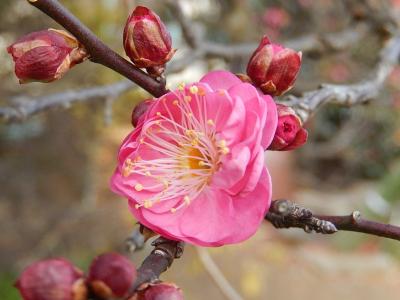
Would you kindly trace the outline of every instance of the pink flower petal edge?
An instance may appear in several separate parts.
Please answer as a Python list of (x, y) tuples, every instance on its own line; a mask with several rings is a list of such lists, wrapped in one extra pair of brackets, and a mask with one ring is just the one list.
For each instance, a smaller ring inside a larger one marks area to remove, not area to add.
[(113, 191), (120, 195), (129, 199), (129, 209), (139, 222), (165, 237), (202, 246), (218, 246), (240, 242), (247, 239), (256, 232), (271, 202), (271, 180), (263, 161), (264, 150), (272, 141), (277, 125), (277, 114), (275, 104), (270, 96), (263, 96), (251, 84), (243, 83), (232, 73), (225, 71), (214, 71), (209, 73), (196, 83), (181, 87), (153, 101), (146, 113), (141, 117), (136, 128), (125, 139), (120, 148), (118, 156), (118, 164), (110, 183)]

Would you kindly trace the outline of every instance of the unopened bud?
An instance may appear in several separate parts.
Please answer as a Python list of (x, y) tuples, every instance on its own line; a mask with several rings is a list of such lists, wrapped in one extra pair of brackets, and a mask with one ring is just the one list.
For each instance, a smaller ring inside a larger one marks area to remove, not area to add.
[(45, 82), (49, 82), (60, 79), (64, 74), (76, 64), (81, 63), (89, 56), (83, 46), (70, 34), (62, 30), (49, 29), (31, 33), (21, 38), (16, 42), (7, 48), (8, 53), (11, 54), (15, 63), (15, 73), (21, 83), (25, 83), (34, 81)]
[(276, 104), (278, 112), (278, 124), (273, 141), (267, 150), (278, 150), (283, 151), (292, 150), (300, 147), (306, 143), (308, 135), (308, 133), (302, 126), (302, 122), (293, 109), (287, 106), (280, 104)]
[(176, 50), (172, 49), (171, 37), (166, 27), (157, 14), (146, 7), (141, 6), (137, 6), (127, 20), (124, 31), (123, 39), (125, 51), (127, 55), (138, 68), (148, 68), (153, 74), (156, 73), (160, 75), (163, 71), (165, 63), (171, 59)]
[(131, 122), (134, 127), (136, 127), (139, 121), (139, 120), (142, 116), (148, 109), (149, 107), (153, 102), (153, 100), (152, 99), (149, 99), (145, 100), (136, 105), (133, 110), (131, 116)]
[(135, 267), (131, 261), (122, 255), (115, 253), (106, 253), (95, 258), (91, 264), (87, 281), (94, 293), (103, 299), (107, 299), (115, 297), (125, 297), (136, 278), (137, 273)]
[(87, 292), (83, 277), (83, 273), (75, 267), (68, 261), (64, 259), (49, 259), (47, 260), (39, 261), (27, 267), (23, 272), (15, 285), (19, 290), (23, 299), (26, 300), (85, 300), (87, 296)]
[(283, 47), (277, 44), (272, 44), (266, 36), (264, 36), (260, 44), (253, 54), (249, 61), (247, 68), (247, 73), (257, 87), (258, 87), (266, 94), (277, 96), (281, 95), (292, 88), (300, 69), (301, 63), (301, 52), (297, 52), (291, 49)]
[(133, 299), (136, 300), (182, 300), (184, 299), (182, 291), (179, 287), (172, 283), (160, 282), (161, 283), (149, 284), (145, 284), (143, 288), (139, 291), (137, 293)]

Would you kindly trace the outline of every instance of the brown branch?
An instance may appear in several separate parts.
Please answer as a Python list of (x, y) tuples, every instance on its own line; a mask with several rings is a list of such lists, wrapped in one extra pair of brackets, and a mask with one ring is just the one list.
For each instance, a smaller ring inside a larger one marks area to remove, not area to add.
[(138, 276), (136, 280), (132, 286), (130, 296), (139, 288), (142, 284), (155, 282), (159, 280), (159, 276), (169, 268), (174, 260), (181, 257), (183, 253), (184, 249), (184, 243), (170, 240), (166, 239), (162, 237), (158, 237), (152, 244), (154, 247), (153, 251), (146, 257), (137, 271), (138, 272)]
[(356, 211), (347, 216), (335, 216), (315, 215), (308, 209), (302, 207), (288, 200), (274, 200), (269, 211), (264, 218), (272, 223), (277, 228), (301, 228), (309, 233), (313, 231), (325, 234), (333, 234), (340, 230), (347, 231), (364, 233), (396, 240), (400, 241), (400, 227), (388, 224), (380, 223), (363, 219), (360, 212)]
[(399, 62), (400, 52), (400, 33), (389, 40), (386, 45), (381, 51), (380, 55), (380, 59), (373, 74), (369, 80), (365, 80), (355, 84), (349, 85), (344, 85), (322, 84), (319, 90), (307, 92), (302, 97), (289, 96), (283, 103), (294, 108), (302, 119), (304, 121), (310, 118), (317, 109), (326, 104), (330, 103), (347, 106), (366, 103), (371, 100), (376, 99), (384, 85), (386, 79)]
[(83, 44), (90, 55), (92, 61), (103, 65), (119, 73), (137, 84), (154, 96), (158, 97), (166, 93), (165, 83), (161, 81), (157, 81), (130, 63), (106, 45), (89, 29), (56, 0), (28, 0), (28, 2), (43, 12), (62, 26), (72, 34)]
[[(39, 113), (53, 109), (64, 108), (69, 108), (72, 104), (101, 100), (105, 98), (115, 98), (128, 91), (135, 86), (131, 81), (123, 80), (115, 83), (103, 86), (95, 86), (90, 88), (86, 88), (61, 92), (39, 97), (18, 96), (10, 100), (11, 106), (0, 107), (0, 120), (7, 122), (19, 122)], [(167, 74), (172, 74), (180, 71), (199, 54), (195, 51), (189, 55), (178, 60), (171, 62), (168, 67)]]

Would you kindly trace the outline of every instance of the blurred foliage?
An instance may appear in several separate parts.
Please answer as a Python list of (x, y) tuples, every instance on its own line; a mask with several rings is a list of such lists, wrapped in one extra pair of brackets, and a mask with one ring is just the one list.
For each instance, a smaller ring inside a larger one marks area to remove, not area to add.
[(15, 274), (5, 273), (0, 273), (0, 299), (7, 300), (19, 300), (21, 299), (18, 292), (14, 287), (15, 279), (16, 278)]

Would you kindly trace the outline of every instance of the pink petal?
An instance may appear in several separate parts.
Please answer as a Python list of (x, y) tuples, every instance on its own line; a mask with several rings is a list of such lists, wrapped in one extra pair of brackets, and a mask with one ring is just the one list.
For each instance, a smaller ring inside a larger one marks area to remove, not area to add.
[(267, 95), (264, 95), (263, 98), (265, 102), (267, 105), (267, 116), (265, 126), (263, 131), (263, 135), (261, 143), (264, 149), (268, 148), (272, 141), (273, 140), (278, 123), (278, 115), (276, 105), (274, 101), (271, 96)]
[(240, 84), (241, 82), (242, 81), (233, 74), (229, 72), (220, 70), (216, 70), (218, 71), (212, 71), (206, 74), (200, 81), (205, 83), (209, 85), (214, 91), (218, 91), (220, 89), (228, 89), (235, 85)]

